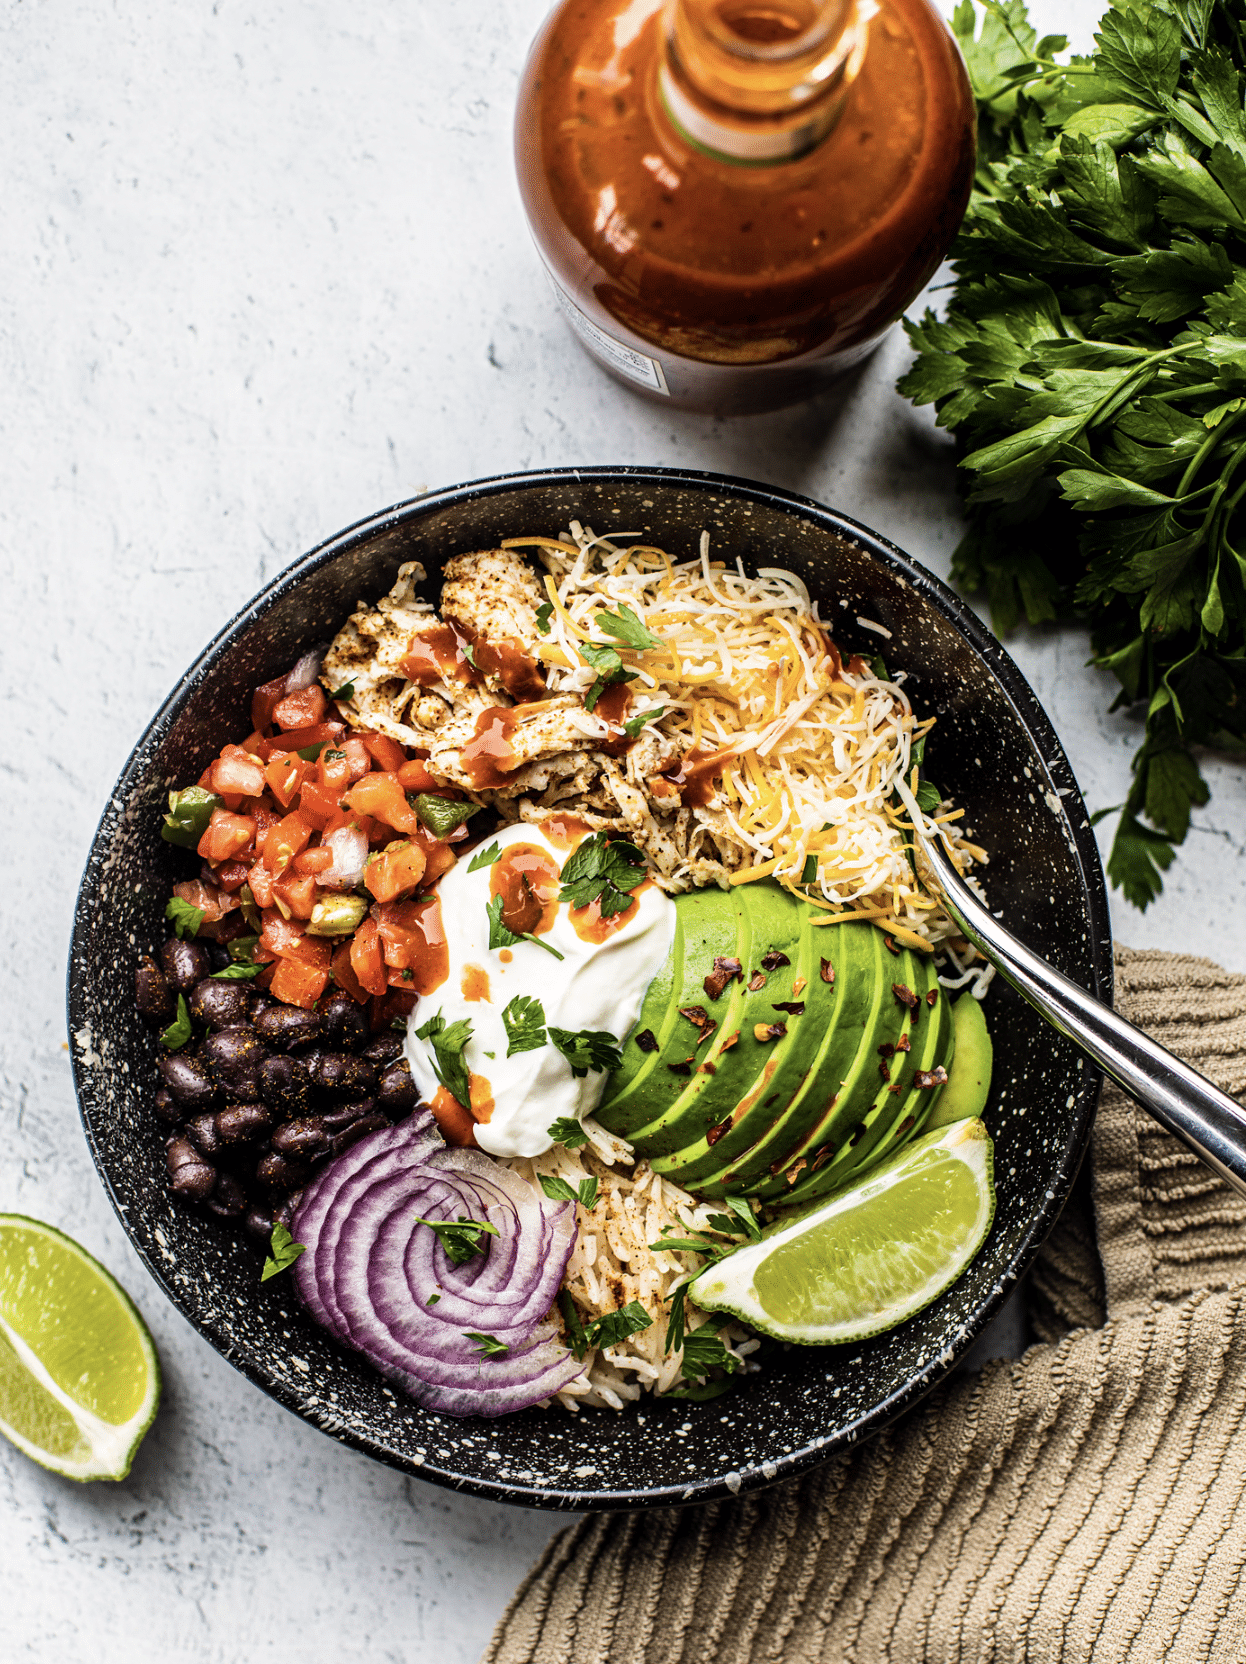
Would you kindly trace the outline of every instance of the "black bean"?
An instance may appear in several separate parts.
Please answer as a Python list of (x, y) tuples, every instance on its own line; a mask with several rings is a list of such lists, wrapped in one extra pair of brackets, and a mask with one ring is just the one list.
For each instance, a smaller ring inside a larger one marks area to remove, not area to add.
[(265, 1249), (269, 1248), (274, 1221), (271, 1210), (263, 1204), (253, 1203), (246, 1211), (243, 1223), (244, 1231), (257, 1245)]
[(171, 1189), (175, 1195), (192, 1200), (204, 1200), (212, 1193), (217, 1181), (215, 1169), (205, 1161), (188, 1139), (174, 1137), (166, 1145), (166, 1158)]
[(205, 944), (213, 973), (228, 967), (231, 962), (229, 950), (223, 943), (212, 941)]
[(330, 1139), (327, 1129), (320, 1117), (310, 1116), (287, 1121), (274, 1131), (271, 1142), (273, 1151), (285, 1157), (315, 1159), (329, 1151)]
[(256, 1168), (256, 1181), (265, 1188), (277, 1192), (293, 1190), (304, 1185), (310, 1175), (310, 1170), (306, 1163), (284, 1156), (275, 1150), (263, 1157)]
[(254, 1018), (255, 1031), (266, 1044), (274, 1049), (288, 1051), (312, 1044), (321, 1034), (321, 1020), (316, 1012), (284, 1004), (270, 1005)]
[(332, 1151), (334, 1155), (339, 1154), (355, 1142), (370, 1133), (386, 1128), (390, 1124), (384, 1115), (376, 1113), (358, 1120), (337, 1134), (332, 1141)]
[(255, 1101), (260, 1095), (260, 1069), (268, 1055), (263, 1043), (250, 1028), (234, 1026), (211, 1033), (204, 1043), (202, 1050), (204, 1059), (213, 1078), (230, 1097), (239, 1101)]
[(209, 1112), (192, 1118), (186, 1122), (186, 1134), (203, 1156), (213, 1156), (217, 1151), (220, 1143), (215, 1116)]
[(322, 1017), (324, 1037), (335, 1048), (351, 1052), (358, 1052), (367, 1043), (369, 1031), (367, 1022), (361, 1010), (349, 995), (339, 990), (329, 995), (322, 1009)]
[(184, 1112), (167, 1088), (163, 1087), (156, 1092), (153, 1102), (155, 1113), (160, 1120), (169, 1123), (175, 1123), (181, 1120)]
[(275, 1209), (273, 1215), (274, 1223), (282, 1223), (288, 1230), (293, 1228), (295, 1215), (302, 1200), (303, 1194), (302, 1189), (298, 1189), (281, 1201)]
[(220, 1173), (217, 1178), (216, 1186), (207, 1203), (209, 1210), (221, 1217), (236, 1218), (242, 1215), (247, 1205), (246, 1192), (236, 1178), (227, 1173)]
[(314, 1088), (338, 1095), (349, 1096), (368, 1092), (377, 1084), (377, 1066), (365, 1058), (345, 1053), (315, 1053), (307, 1059), (311, 1082)]
[(357, 1101), (336, 1105), (321, 1113), (319, 1119), (330, 1133), (336, 1133), (360, 1118), (375, 1113), (377, 1106), (374, 1097), (368, 1096)]
[(146, 956), (140, 961), (135, 974), (135, 988), (136, 1004), (141, 1015), (150, 1021), (166, 1024), (172, 1019), (175, 1009), (175, 1000), (166, 976), (152, 957)]
[(189, 1006), (191, 1017), (196, 1023), (215, 1030), (248, 1025), (250, 1001), (249, 990), (243, 982), (216, 979), (209, 977), (196, 984), (190, 997)]
[(273, 1123), (273, 1115), (267, 1107), (260, 1103), (233, 1104), (218, 1112), (215, 1119), (217, 1137), (222, 1146), (241, 1145), (255, 1140), (267, 1134)]
[(175, 1055), (160, 1058), (157, 1065), (164, 1079), (166, 1087), (183, 1112), (197, 1113), (210, 1108), (217, 1096), (215, 1084), (201, 1060), (190, 1056)]
[(262, 1064), (259, 1071), (259, 1095), (263, 1102), (286, 1115), (298, 1113), (307, 1106), (310, 1088), (309, 1072), (305, 1061), (285, 1055), (269, 1056)]
[(159, 957), (161, 968), (175, 992), (189, 994), (195, 984), (209, 974), (210, 960), (204, 947), (188, 940), (171, 938), (161, 946)]
[(409, 1062), (404, 1058), (395, 1062), (382, 1074), (376, 1092), (377, 1107), (392, 1120), (401, 1119), (413, 1111), (418, 1101), (418, 1090), (411, 1074)]
[(393, 1029), (379, 1033), (364, 1047), (361, 1056), (380, 1066), (390, 1062), (402, 1055), (404, 1044), (404, 1036)]

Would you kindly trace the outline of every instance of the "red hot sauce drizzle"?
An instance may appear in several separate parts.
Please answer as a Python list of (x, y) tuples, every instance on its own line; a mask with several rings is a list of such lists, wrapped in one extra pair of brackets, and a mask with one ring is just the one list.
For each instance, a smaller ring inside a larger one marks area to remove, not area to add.
[(657, 778), (666, 781), (669, 789), (677, 793), (685, 807), (703, 807), (709, 804), (716, 792), (716, 781), (721, 779), (724, 763), (735, 754), (730, 748), (708, 752), (692, 747), (659, 773)]
[(501, 922), (516, 935), (543, 935), (552, 928), (556, 918), (560, 888), (560, 870), (546, 851), (531, 843), (515, 843), (508, 846), (490, 869), (490, 896), (502, 896)]
[(613, 731), (610, 736), (597, 742), (597, 748), (615, 758), (623, 757), (635, 743), (634, 739), (625, 732), (624, 725), (632, 700), (631, 690), (626, 683), (621, 682), (607, 686), (597, 700), (594, 713), (610, 724)]
[(480, 685), (489, 675), (495, 677), (510, 696), (521, 701), (543, 698), (547, 690), (544, 676), (538, 664), (513, 640), (492, 641), (461, 620), (449, 618), (442, 622), (429, 625), (414, 635), (399, 668), (417, 685), (428, 687), (442, 680), (455, 680), (470, 686)]
[(517, 758), (509, 739), (517, 720), (512, 708), (498, 706), (482, 711), (476, 721), (474, 736), (463, 749), (461, 756), (465, 770), (478, 790), (497, 789), (506, 785), (508, 773), (516, 767)]

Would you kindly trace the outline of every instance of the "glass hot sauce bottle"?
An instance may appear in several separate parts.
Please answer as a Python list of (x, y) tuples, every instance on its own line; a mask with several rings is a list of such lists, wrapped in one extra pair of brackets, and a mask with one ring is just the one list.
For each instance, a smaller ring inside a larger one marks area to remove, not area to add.
[(516, 121), (518, 179), (531, 229), (566, 317), (588, 352), (610, 373), (648, 396), (681, 408), (723, 414), (765, 411), (811, 396), (867, 355), (930, 278), (948, 248), (968, 200), (975, 163), (975, 108), (963, 62), (949, 30), (926, 0), (561, 0), (535, 40), (521, 82)]

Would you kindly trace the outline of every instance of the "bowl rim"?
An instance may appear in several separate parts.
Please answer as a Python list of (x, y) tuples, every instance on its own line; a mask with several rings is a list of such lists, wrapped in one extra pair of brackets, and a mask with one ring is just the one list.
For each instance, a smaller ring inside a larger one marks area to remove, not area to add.
[[(67, 1018), (72, 1037), (86, 1022), (85, 995), (74, 975), (106, 852), (124, 806), (145, 770), (148, 755), (165, 736), (204, 673), (224, 648), (316, 570), (377, 534), (447, 508), (520, 489), (554, 487), (567, 480), (708, 490), (798, 516), (850, 541), (897, 574), (952, 623), (998, 682), (1071, 809), (1065, 818), (1085, 898), (1095, 997), (1110, 1004), (1114, 985), (1111, 925), (1102, 864), (1083, 799), (1054, 727), (1022, 673), (1000, 642), (948, 585), (885, 537), (837, 510), (785, 488), (709, 471), (639, 465), (594, 465), (519, 471), (476, 479), (406, 499), (347, 526), (300, 556), (274, 576), (221, 628), (178, 679), (131, 750), (95, 830), (75, 905), (66, 981)], [(1102, 1076), (1092, 1066), (1078, 1072), (1074, 1127), (1054, 1176), (1015, 1251), (955, 1345), (930, 1358), (905, 1384), (841, 1430), (744, 1472), (637, 1490), (574, 1491), (461, 1475), (427, 1460), (419, 1465), (352, 1428), (325, 1427), (294, 1387), (267, 1372), (261, 1359), (237, 1353), (222, 1324), (191, 1312), (158, 1261), (136, 1237), (127, 1210), (116, 1193), (88, 1111), (94, 1094), (87, 1059), (71, 1046), (71, 1064), (83, 1133), (105, 1192), (144, 1268), (183, 1318), (232, 1366), (283, 1407), (334, 1439), (406, 1474), (502, 1503), (557, 1511), (580, 1512), (698, 1505), (746, 1494), (798, 1476), (881, 1431), (945, 1380), (1018, 1285), (1065, 1205), (1086, 1151)]]

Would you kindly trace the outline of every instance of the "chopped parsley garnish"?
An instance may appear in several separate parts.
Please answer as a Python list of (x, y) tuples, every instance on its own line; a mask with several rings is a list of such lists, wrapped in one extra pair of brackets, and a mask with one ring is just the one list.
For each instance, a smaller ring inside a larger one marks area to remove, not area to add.
[(559, 1177), (541, 1175), (540, 1181), (543, 1192), (548, 1199), (559, 1201), (577, 1201), (586, 1209), (592, 1209), (597, 1199), (599, 1188), (599, 1182), (596, 1176), (590, 1176), (574, 1187), (567, 1181)]
[(661, 706), (638, 713), (624, 721), (624, 731), (630, 739), (635, 739), (647, 724), (657, 721), (665, 713), (665, 706)]
[(223, 798), (203, 787), (193, 786), (180, 791), (171, 791), (168, 796), (169, 812), (164, 817), (160, 836), (166, 841), (188, 848), (194, 848), (201, 839), (215, 809), (224, 806)]
[(662, 647), (662, 641), (650, 632), (633, 609), (623, 603), (616, 614), (605, 612), (596, 614), (594, 621), (598, 628), (638, 651), (642, 651)]
[(265, 967), (257, 963), (236, 962), (211, 974), (212, 979), (225, 980), (249, 980), (258, 976)]
[(169, 1050), (177, 1050), (187, 1043), (192, 1037), (193, 1032), (185, 995), (178, 994), (175, 1020), (160, 1034), (160, 1042)]
[(443, 838), (461, 826), (480, 810), (481, 806), (470, 801), (450, 799), (436, 794), (421, 793), (416, 795), (412, 805), (424, 826), (438, 838)]
[(630, 1335), (651, 1326), (653, 1320), (643, 1306), (637, 1301), (631, 1301), (627, 1305), (588, 1324), (585, 1329), (585, 1338), (590, 1347), (606, 1347), (616, 1344)]
[(556, 1143), (561, 1144), (570, 1151), (587, 1144), (588, 1138), (579, 1121), (571, 1117), (564, 1117), (556, 1120), (547, 1130), (547, 1135)]
[(354, 696), (355, 690), (355, 682), (351, 680), (346, 682), (330, 693), (330, 698), (334, 700), (348, 700)]
[(494, 1336), (483, 1333), (464, 1331), (465, 1337), (477, 1343), (477, 1350), (481, 1355), (489, 1357), (499, 1357), (505, 1355), (509, 1350), (509, 1346), (499, 1340)]
[(582, 1360), (588, 1348), (586, 1331), (578, 1310), (569, 1291), (562, 1289), (559, 1294), (557, 1303), (562, 1314), (570, 1349), (577, 1360)]
[(760, 1240), (762, 1233), (752, 1209), (747, 1199), (741, 1196), (728, 1196), (723, 1199), (725, 1206), (731, 1210), (731, 1215), (717, 1214), (709, 1216), (709, 1223), (716, 1229), (732, 1235), (745, 1234), (755, 1240)]
[(622, 1055), (614, 1035), (606, 1031), (568, 1031), (551, 1025), (548, 1030), (549, 1040), (566, 1058), (576, 1078), (581, 1078), (591, 1071), (612, 1072), (621, 1066)]
[(502, 1018), (508, 1041), (507, 1056), (543, 1047), (547, 1041), (544, 1010), (540, 1000), (532, 996), (518, 995), (503, 1009)]
[(469, 1072), (462, 1054), (474, 1030), (470, 1019), (460, 1019), (448, 1026), (440, 1010), (416, 1031), (416, 1036), (428, 1042), (434, 1054), (434, 1071), (438, 1079), (462, 1107), (470, 1108)]
[(499, 843), (495, 841), (475, 854), (468, 865), (467, 871), (470, 873), (495, 864), (500, 859), (501, 851)]
[(461, 1265), (473, 1257), (485, 1252), (485, 1245), (480, 1238), (485, 1235), (499, 1236), (497, 1227), (487, 1222), (473, 1221), (461, 1215), (457, 1221), (435, 1221), (418, 1217), (413, 1222), (418, 1225), (426, 1225), (435, 1232), (448, 1258), (456, 1265)]
[(278, 1222), (273, 1225), (271, 1236), (271, 1254), (265, 1260), (261, 1275), (262, 1283), (290, 1268), (305, 1251), (305, 1246), (293, 1240), (291, 1233), (284, 1224)]
[(547, 601), (540, 604), (536, 610), (536, 625), (539, 635), (548, 636), (551, 631), (551, 618), (554, 611), (554, 607), (552, 602)]
[(433, 1293), (425, 1303), (429, 1308), (440, 1301), (441, 1297), (440, 1293)]
[(611, 647), (594, 645), (586, 642), (576, 642), (578, 654), (599, 674), (585, 695), (585, 708), (591, 712), (606, 687), (620, 682), (635, 679), (635, 673), (627, 670), (617, 650)]
[(196, 908), (178, 896), (172, 896), (166, 905), (165, 917), (171, 921), (176, 937), (196, 936), (205, 918), (205, 910)]
[(500, 894), (493, 897), (486, 908), (490, 923), (488, 946), (490, 950), (514, 946), (524, 942), (529, 942), (540, 947), (561, 961), (566, 957), (557, 949), (534, 934), (512, 932), (502, 921), (503, 898)]
[(583, 908), (598, 900), (602, 919), (625, 911), (634, 898), (631, 893), (644, 880), (647, 870), (642, 852), (634, 845), (624, 840), (610, 840), (603, 829), (581, 842), (562, 868), (560, 899), (575, 908)]
[(469, 662), (474, 669), (479, 670), (480, 668), (476, 656), (474, 644), (465, 642), (462, 648), (464, 658)]
[(741, 1368), (741, 1359), (729, 1352), (716, 1331), (731, 1319), (728, 1315), (717, 1319), (713, 1318), (693, 1332), (684, 1334), (681, 1374), (687, 1380), (697, 1380), (703, 1378), (715, 1367), (732, 1374)]

